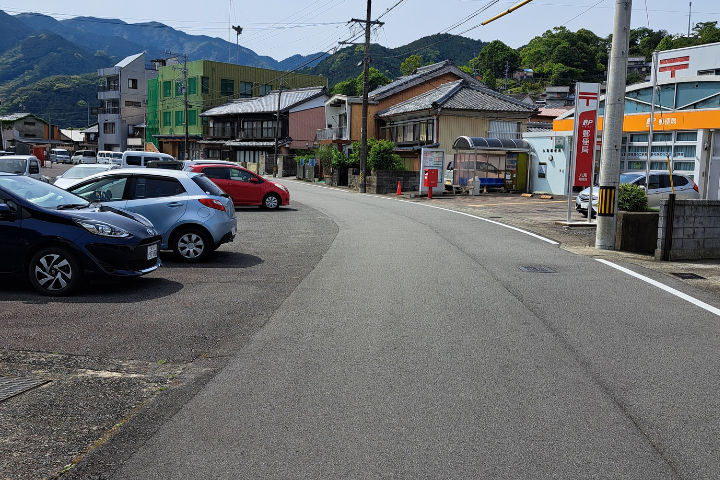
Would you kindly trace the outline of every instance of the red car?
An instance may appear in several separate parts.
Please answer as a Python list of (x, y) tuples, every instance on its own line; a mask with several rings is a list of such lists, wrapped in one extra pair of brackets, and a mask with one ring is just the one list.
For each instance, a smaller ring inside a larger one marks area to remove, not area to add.
[(231, 196), (235, 205), (256, 205), (270, 209), (276, 209), (282, 206), (288, 206), (290, 199), (289, 191), (284, 185), (265, 179), (238, 165), (220, 164), (196, 164), (188, 166), (185, 170), (203, 173), (223, 190)]

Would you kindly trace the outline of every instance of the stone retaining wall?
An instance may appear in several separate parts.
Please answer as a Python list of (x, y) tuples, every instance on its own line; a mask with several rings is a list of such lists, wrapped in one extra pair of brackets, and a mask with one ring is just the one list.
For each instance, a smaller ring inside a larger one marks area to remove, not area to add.
[[(672, 246), (670, 252), (670, 260), (687, 260), (709, 258), (720, 258), (720, 200), (676, 200), (675, 205), (672, 239)], [(666, 234), (665, 227), (668, 200), (662, 200), (660, 208), (657, 247), (655, 251), (655, 258), (660, 260)]]

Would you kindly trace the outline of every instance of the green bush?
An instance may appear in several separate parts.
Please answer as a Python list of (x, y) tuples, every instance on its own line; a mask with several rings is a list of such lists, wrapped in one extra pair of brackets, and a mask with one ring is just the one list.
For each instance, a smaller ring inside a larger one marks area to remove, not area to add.
[(638, 185), (630, 184), (622, 184), (619, 186), (618, 209), (623, 211), (638, 212), (648, 211), (648, 201), (646, 191)]
[[(394, 153), (395, 145), (392, 141), (369, 138), (367, 149), (367, 170), (406, 170), (400, 156)], [(349, 158), (350, 166), (359, 167), (359, 162), (360, 142), (353, 142), (353, 148)]]

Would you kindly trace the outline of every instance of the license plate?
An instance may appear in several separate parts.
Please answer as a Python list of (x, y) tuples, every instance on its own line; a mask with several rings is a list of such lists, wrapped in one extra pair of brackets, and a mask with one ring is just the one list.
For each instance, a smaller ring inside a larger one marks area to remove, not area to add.
[(587, 209), (588, 205), (588, 203), (586, 202), (581, 202), (581, 204), (580, 205), (582, 209)]
[(158, 257), (158, 248), (157, 244), (148, 247), (147, 252), (147, 259), (150, 260)]
[(232, 228), (232, 235), (235, 235), (236, 233), (236, 228), (234, 225)]

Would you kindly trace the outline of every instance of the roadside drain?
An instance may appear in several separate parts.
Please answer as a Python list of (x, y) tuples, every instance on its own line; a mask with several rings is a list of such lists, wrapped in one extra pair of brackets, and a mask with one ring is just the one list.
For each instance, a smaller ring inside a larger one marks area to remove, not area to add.
[(556, 273), (554, 270), (548, 267), (540, 266), (518, 266), (519, 269), (525, 272), (532, 273)]
[(0, 402), (1, 402), (19, 394), (49, 382), (51, 380), (42, 380), (19, 377), (10, 377), (0, 376)]
[(671, 272), (670, 274), (681, 279), (688, 280), (695, 280), (704, 279), (706, 278), (693, 273), (677, 272)]

